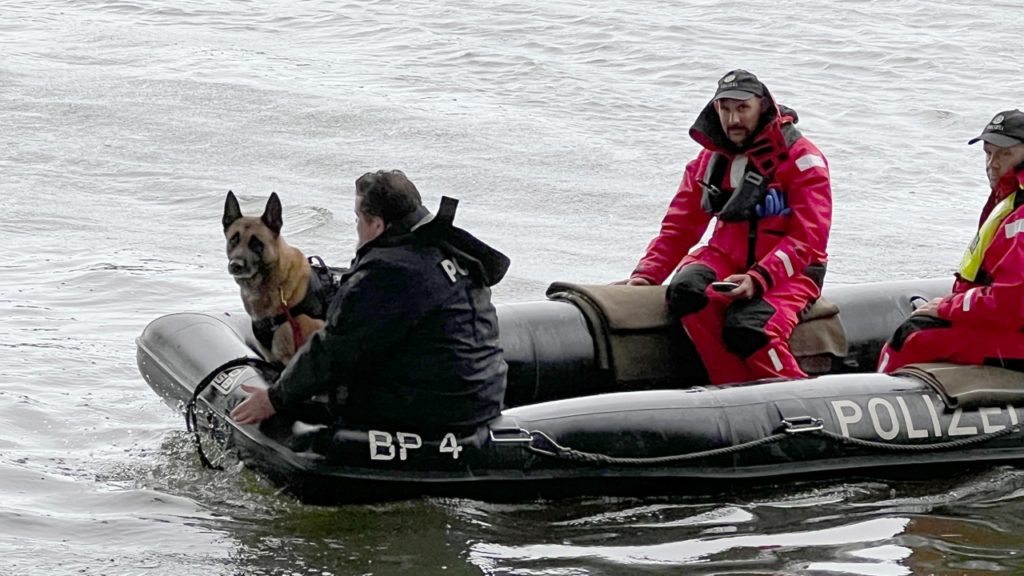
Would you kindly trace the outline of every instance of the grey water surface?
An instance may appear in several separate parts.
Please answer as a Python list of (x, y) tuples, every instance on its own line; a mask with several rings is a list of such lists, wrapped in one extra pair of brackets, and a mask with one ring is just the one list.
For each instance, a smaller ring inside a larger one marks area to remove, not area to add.
[(607, 282), (625, 277), (655, 232), (687, 160), (698, 150), (686, 131), (724, 71), (741, 66), (759, 74), (780, 101), (800, 111), (801, 127), (830, 160), (835, 203), (829, 284), (950, 275), (971, 235), (987, 191), (981, 149), (965, 145), (998, 110), (1024, 106), (1020, 51), (1024, 10), (1012, 1), (828, 0), (822, 2), (601, 0), (497, 1), (98, 1), (4, 0), (0, 2), (0, 575), (495, 574), (570, 576), (590, 574), (1013, 574), (1024, 570), (1024, 469), (1005, 467), (949, 472), (926, 482), (864, 478), (775, 483), (754, 490), (696, 497), (582, 498), (501, 505), (467, 500), (429, 500), (331, 508), (302, 506), (238, 464), (221, 473), (201, 469), (178, 416), (151, 392), (136, 370), (134, 339), (151, 319), (171, 312), (240, 310), (237, 289), (226, 272), (220, 221), (225, 191), (234, 189), (246, 211), (258, 211), (272, 190), (283, 200), (288, 241), (337, 265), (348, 261), (354, 248), (353, 180), (370, 169), (402, 168), (434, 205), (443, 193), (461, 198), (459, 223), (513, 257), (511, 275), (494, 293), (500, 303), (539, 299), (551, 281)]

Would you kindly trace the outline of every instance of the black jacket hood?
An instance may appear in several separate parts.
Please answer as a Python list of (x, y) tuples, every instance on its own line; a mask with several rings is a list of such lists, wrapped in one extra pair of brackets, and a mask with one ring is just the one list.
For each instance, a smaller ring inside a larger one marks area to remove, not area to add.
[(798, 123), (798, 116), (796, 111), (788, 107), (777, 104), (770, 91), (764, 86), (764, 96), (768, 101), (768, 109), (762, 115), (754, 132), (743, 146), (738, 146), (731, 141), (723, 130), (719, 116), (715, 108), (713, 99), (706, 104), (689, 130), (689, 135), (703, 147), (709, 150), (733, 154), (743, 153), (759, 135), (776, 124)]
[(425, 207), (421, 207), (398, 222), (392, 223), (381, 236), (360, 248), (357, 253), (357, 258), (374, 247), (392, 246), (409, 242), (423, 242), (437, 245), (443, 250), (459, 258), (459, 262), (467, 266), (471, 273), (486, 286), (494, 286), (503, 279), (510, 265), (510, 259), (499, 251), (491, 247), (468, 232), (452, 225), (459, 200), (443, 196), (437, 214), (431, 214)]

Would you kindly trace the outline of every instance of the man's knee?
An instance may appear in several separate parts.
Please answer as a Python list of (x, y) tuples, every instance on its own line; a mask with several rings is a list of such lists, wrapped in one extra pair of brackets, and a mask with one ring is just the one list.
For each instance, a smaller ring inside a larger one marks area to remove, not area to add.
[(705, 265), (696, 263), (687, 265), (676, 272), (671, 280), (666, 293), (666, 297), (669, 311), (673, 317), (679, 318), (698, 311), (707, 306), (709, 299), (705, 293), (709, 284), (717, 279), (716, 271)]
[(724, 347), (741, 358), (746, 359), (771, 341), (772, 337), (765, 329), (769, 321), (776, 312), (775, 308), (767, 302), (761, 299), (741, 301), (734, 303), (726, 311), (722, 335)]
[(901, 350), (909, 337), (913, 334), (922, 330), (951, 327), (951, 323), (947, 320), (925, 315), (917, 315), (910, 317), (906, 320), (897, 328), (889, 342), (890, 347), (894, 350), (899, 351)]

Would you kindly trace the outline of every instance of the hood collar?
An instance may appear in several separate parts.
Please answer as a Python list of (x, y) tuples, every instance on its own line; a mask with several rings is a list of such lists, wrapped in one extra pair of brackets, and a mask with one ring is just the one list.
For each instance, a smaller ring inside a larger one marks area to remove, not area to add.
[(763, 132), (781, 129), (781, 125), (787, 123), (797, 124), (798, 116), (794, 110), (777, 104), (769, 89), (764, 86), (764, 97), (768, 102), (768, 108), (762, 115), (757, 126), (748, 141), (743, 147), (737, 146), (728, 138), (721, 125), (720, 119), (714, 105), (714, 99), (710, 100), (702, 110), (689, 130), (689, 136), (707, 150), (731, 155), (743, 154), (753, 141)]
[(437, 213), (433, 214), (422, 207), (399, 222), (392, 224), (377, 238), (367, 243), (356, 252), (357, 260), (374, 248), (393, 246), (418, 242), (437, 244), (444, 250), (457, 256), (463, 264), (471, 269), (485, 285), (492, 286), (498, 283), (505, 275), (510, 265), (509, 258), (467, 232), (453, 225), (458, 200), (448, 197), (443, 197)]
[(1007, 171), (996, 184), (991, 193), (995, 202), (999, 201), (1013, 193), (1024, 189), (1024, 162), (1013, 170)]

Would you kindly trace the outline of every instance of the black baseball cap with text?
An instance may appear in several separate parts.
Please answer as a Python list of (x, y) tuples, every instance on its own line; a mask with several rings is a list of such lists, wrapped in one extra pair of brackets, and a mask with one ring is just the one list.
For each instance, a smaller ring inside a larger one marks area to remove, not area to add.
[(970, 140), (967, 144), (973, 144), (979, 141), (984, 141), (1003, 148), (1024, 144), (1024, 113), (1017, 109), (997, 113), (980, 135)]
[(726, 73), (718, 82), (718, 86), (714, 96), (713, 100), (727, 99), (746, 100), (756, 96), (763, 97), (765, 93), (764, 85), (759, 81), (755, 75), (745, 70), (737, 69)]

